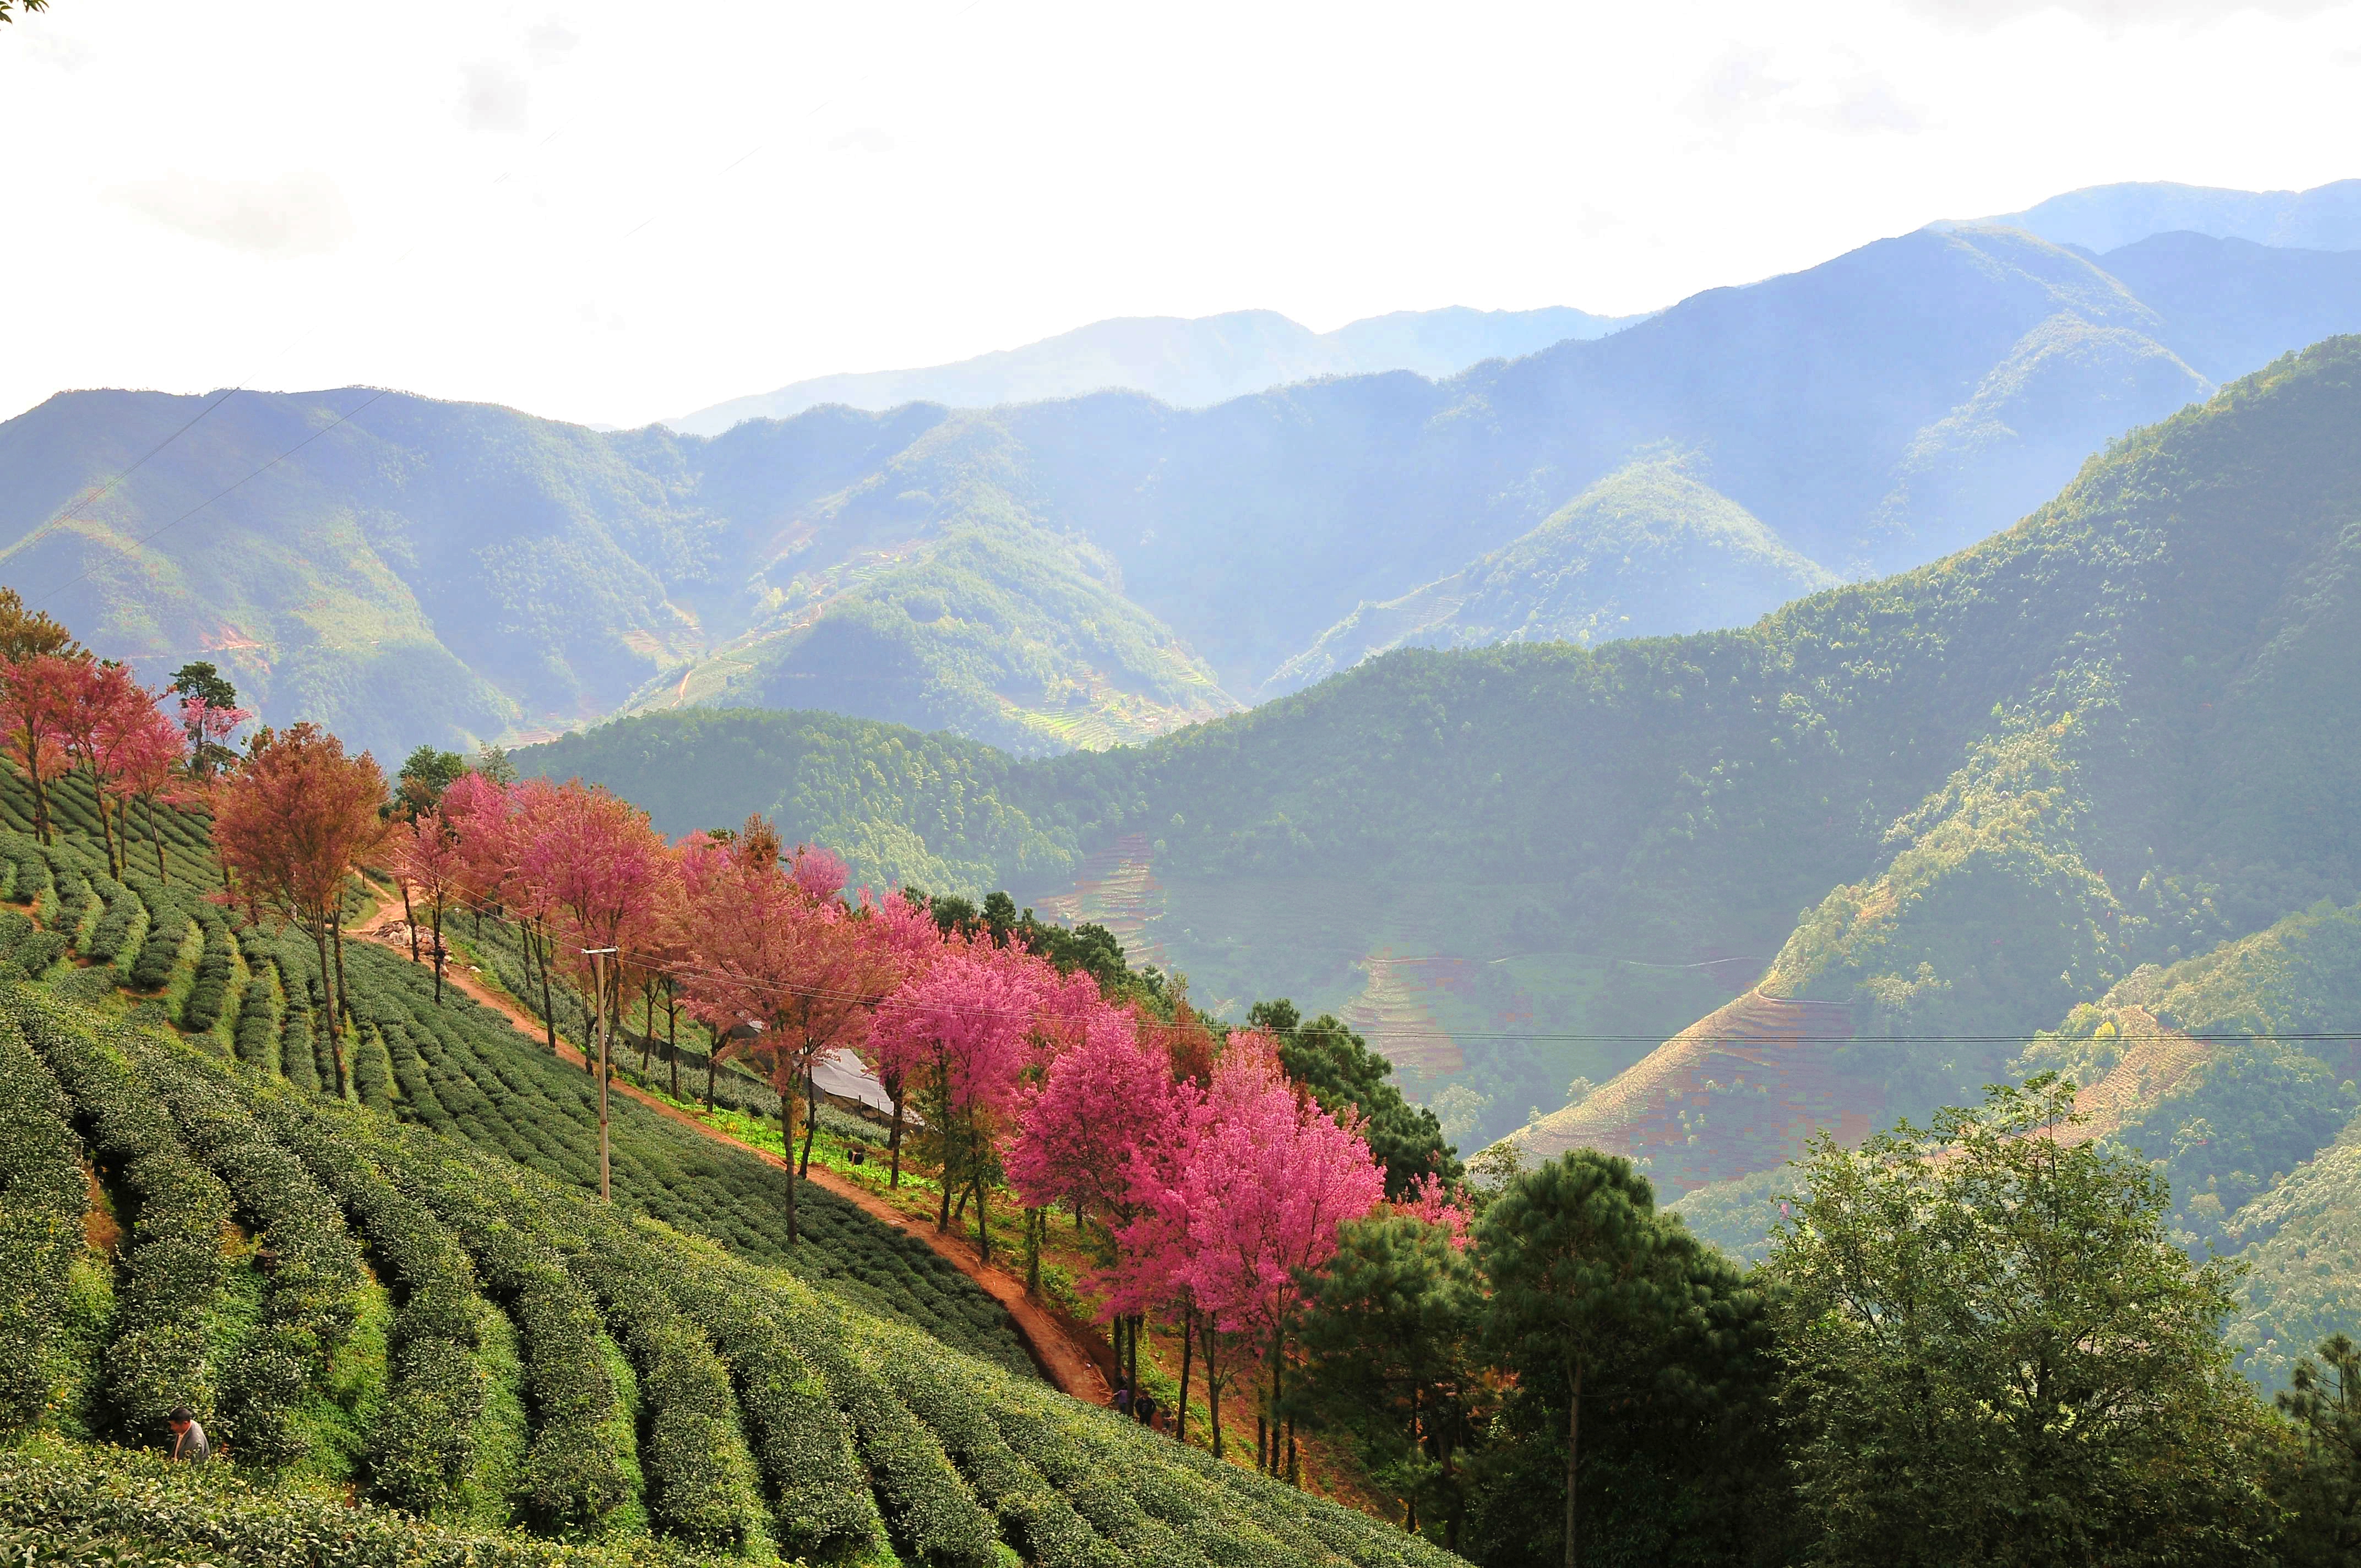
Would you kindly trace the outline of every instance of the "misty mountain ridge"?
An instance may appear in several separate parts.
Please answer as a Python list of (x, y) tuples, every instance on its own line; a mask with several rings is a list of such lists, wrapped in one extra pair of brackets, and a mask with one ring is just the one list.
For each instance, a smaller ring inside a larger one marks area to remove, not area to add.
[[(0, 428), (0, 573), (82, 629), (94, 646), (156, 678), (192, 656), (218, 662), (276, 724), (311, 717), (383, 753), (551, 735), (614, 714), (698, 703), (829, 709), (981, 738), (1024, 755), (1138, 740), (1272, 696), (1405, 641), (1612, 636), (1746, 623), (1822, 580), (1905, 569), (1979, 539), (2029, 511), (2120, 433), (2206, 396), (2224, 376), (2361, 322), (2361, 253), (2301, 253), (2191, 235), (2164, 235), (2095, 258), (2015, 230), (1959, 230), (1883, 240), (1797, 274), (1699, 294), (1633, 327), (1433, 379), (1403, 371), (1302, 382), (1202, 409), (1175, 409), (1133, 390), (990, 409), (821, 407), (701, 438), (653, 428), (605, 434), (501, 409), (363, 391), (236, 395), (61, 527), (56, 519), (189, 421), (201, 400), (122, 391), (64, 393)], [(1650, 481), (1646, 527), (1611, 546), (1603, 511), (1550, 521), (1624, 470), (1627, 488), (1670, 453), (1680, 472)]]
[(2344, 180), (2301, 192), (2252, 192), (2159, 181), (2114, 183), (2085, 188), (2055, 196), (2021, 212), (1963, 221), (1943, 220), (1930, 225), (1938, 229), (2000, 226), (2020, 227), (2053, 242), (2103, 254), (2158, 234), (2180, 231), (2288, 248), (2335, 251), (2361, 248), (2361, 180)]
[(1431, 311), (1402, 311), (1360, 320), (1320, 334), (1273, 311), (1247, 310), (1199, 318), (1133, 317), (1101, 321), (1030, 344), (943, 366), (819, 377), (660, 422), (681, 433), (714, 435), (751, 418), (787, 419), (813, 407), (834, 403), (879, 412), (915, 401), (975, 409), (1066, 399), (1104, 389), (1136, 389), (1178, 409), (1204, 407), (1285, 384), (1323, 377), (1408, 370), (1441, 380), (1486, 359), (1515, 357), (1563, 340), (1599, 337), (1645, 317), (1607, 317), (1561, 306), (1519, 312), (1452, 307)]

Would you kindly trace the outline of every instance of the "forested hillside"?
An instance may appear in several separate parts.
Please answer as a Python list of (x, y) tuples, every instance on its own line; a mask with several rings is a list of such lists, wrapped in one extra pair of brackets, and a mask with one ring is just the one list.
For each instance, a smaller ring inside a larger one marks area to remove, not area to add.
[[(1134, 934), (1217, 1004), (1282, 992), (1321, 1007), (1358, 1002), (1392, 1022), (1372, 1037), (1466, 1036), (1404, 1069), (1422, 1099), (1464, 1085), (1488, 1102), (1478, 1125), (1506, 1131), (1578, 1076), (1601, 1082), (1767, 970), (1772, 991), (1849, 1008), (1859, 1034), (1841, 1064), (1898, 1110), (1975, 1089), (2011, 1054), (2005, 1043), (1881, 1047), (1879, 1040), (2030, 1035), (2146, 962), (2172, 962), (2356, 887), (2356, 737), (2341, 698), (2356, 676), (2353, 510), (2361, 488), (2361, 341), (2341, 338), (2289, 359), (2109, 451), (2053, 502), (2003, 535), (1919, 571), (1801, 600), (1748, 630), (1579, 648), (1557, 644), (1389, 655), (1308, 692), (1141, 747), (1026, 762), (906, 736), (876, 770), (818, 716), (661, 716), (613, 725), (526, 754), (531, 767), (612, 782), (675, 829), (763, 808), (788, 832), (851, 842), (860, 820), (893, 824), (865, 842), (855, 870), (883, 885), (972, 872), (1030, 900), (1113, 898), (1121, 865)], [(1378, 981), (1408, 956), (1458, 962), (1390, 1015)], [(750, 766), (770, 748), (794, 773)]]
[[(2307, 258), (2189, 237), (2125, 259), (2126, 271), (2012, 231), (1973, 231), (1887, 239), (1804, 272), (1698, 295), (1632, 328), (1430, 381), (1407, 372), (1314, 381), (1186, 411), (1127, 392), (986, 411), (817, 409), (703, 439), (652, 429), (603, 434), (511, 411), (359, 389), (205, 400), (107, 391), (62, 393), (0, 428), (0, 573), (151, 676), (199, 656), (219, 663), (274, 724), (309, 717), (381, 753), (557, 732), (621, 710), (708, 703), (837, 711), (969, 735), (1024, 754), (1139, 740), (1282, 692), (1364, 651), (1426, 634), (1323, 637), (1416, 604), (1468, 596), (1432, 641), (1669, 631), (1751, 620), (1801, 586), (1916, 565), (2007, 524), (2056, 491), (2094, 448), (2328, 331), (2361, 329), (2361, 254)], [(1633, 466), (1675, 463), (1694, 488), (1657, 486), (1644, 514), (1603, 529), (1580, 498)]]

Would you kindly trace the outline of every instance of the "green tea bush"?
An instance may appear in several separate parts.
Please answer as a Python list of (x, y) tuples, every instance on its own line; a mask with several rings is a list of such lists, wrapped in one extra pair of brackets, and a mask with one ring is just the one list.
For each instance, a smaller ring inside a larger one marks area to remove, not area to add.
[(200, 902), (192, 912), (202, 934), (203, 946), (191, 988), (181, 1008), (181, 1025), (194, 1034), (212, 1029), (226, 1009), (236, 975), (234, 938), (227, 922), (215, 907)]
[(236, 938), (249, 977), (238, 998), (238, 1007), (234, 1032), (234, 1049), (239, 1061), (269, 1076), (280, 1076), (279, 1042), (281, 1025), (278, 1014), (277, 966), (265, 936), (249, 927)]
[(370, 1157), (367, 1144), (332, 1107), (276, 1090), (256, 1097), (256, 1116), (339, 1201), (403, 1292), (392, 1335), (392, 1391), (378, 1418), (369, 1453), (372, 1486), (379, 1497), (415, 1513), (431, 1516), (464, 1501), (477, 1475), (478, 1438), (493, 1377), (483, 1361), (485, 1316), (490, 1310), (478, 1292), (473, 1265), (455, 1237), (421, 1205), (392, 1184)]
[(269, 1461), (292, 1461), (306, 1451), (295, 1416), (353, 1329), (363, 1273), (361, 1257), (334, 1203), (295, 1157), (271, 1140), (228, 1082), (159, 1040), (131, 1037), (124, 1043), (151, 1085), (159, 1091), (188, 1141), (226, 1185), (264, 1247), (268, 1271), (262, 1324), (238, 1352), (234, 1421), (245, 1451)]
[(704, 1546), (741, 1548), (767, 1534), (750, 1454), (738, 1430), (729, 1374), (701, 1332), (676, 1310), (654, 1276), (630, 1266), (606, 1248), (593, 1247), (569, 1254), (571, 1269), (598, 1300), (608, 1321), (615, 1327), (637, 1370), (642, 1400), (641, 1461), (648, 1481), (649, 1513), (670, 1532)]
[(548, 1528), (570, 1531), (596, 1531), (609, 1516), (636, 1503), (641, 1488), (622, 1395), (608, 1367), (605, 1338), (596, 1308), (551, 1246), (514, 1228), (485, 1192), (484, 1171), (431, 1147), (397, 1147), (380, 1145), (401, 1182), (463, 1242), (491, 1290), (501, 1299), (522, 1334), (528, 1388), (539, 1421), (527, 1459), (527, 1480), (536, 1518)]
[(675, 1299), (707, 1331), (730, 1367), (759, 1463), (774, 1498), (782, 1547), (805, 1553), (862, 1555), (862, 1548), (884, 1542), (884, 1525), (855, 1456), (849, 1422), (829, 1399), (827, 1388), (795, 1346), (779, 1318), (785, 1305), (763, 1294), (734, 1288), (711, 1262), (673, 1258), (667, 1266), (642, 1264), (663, 1275)]
[(0, 1526), (24, 1530), (42, 1541), (93, 1540), (124, 1542), (178, 1556), (201, 1554), (257, 1568), (688, 1568), (712, 1562), (645, 1537), (593, 1546), (560, 1544), (510, 1533), (483, 1533), (444, 1528), (368, 1504), (350, 1504), (339, 1494), (262, 1490), (221, 1466), (192, 1467), (120, 1450), (0, 1451)]
[(836, 1332), (829, 1314), (814, 1310), (785, 1321), (791, 1342), (818, 1374), (836, 1405), (846, 1413), (897, 1549), (906, 1557), (947, 1567), (992, 1564), (996, 1534), (994, 1518), (978, 1502), (936, 1437), (860, 1362)]
[(112, 964), (126, 949), (136, 950), (136, 944), (143, 940), (148, 918), (147, 908), (133, 891), (96, 867), (84, 872), (86, 882), (104, 906), (81, 943), (81, 951), (94, 963)]
[(84, 1245), (82, 1220), (88, 1198), (76, 1140), (65, 1123), (70, 1107), (55, 1081), (33, 1054), (14, 1017), (0, 1015), (0, 1430), (27, 1425), (46, 1414), (59, 1378), (60, 1336), (69, 1326), (68, 1303), (72, 1268)]
[(229, 1190), (182, 1144), (149, 1086), (123, 1052), (95, 1037), (95, 1019), (19, 985), (0, 992), (0, 1011), (12, 1020), (63, 1085), (104, 1166), (128, 1187), (138, 1205), (115, 1302), (119, 1334), (108, 1353), (109, 1393), (118, 1430), (152, 1441), (160, 1433), (165, 1412), (183, 1402), (209, 1422), (215, 1419), (216, 1389), (210, 1353), (211, 1318), (222, 1297), (226, 1265), (222, 1241), (232, 1214)]

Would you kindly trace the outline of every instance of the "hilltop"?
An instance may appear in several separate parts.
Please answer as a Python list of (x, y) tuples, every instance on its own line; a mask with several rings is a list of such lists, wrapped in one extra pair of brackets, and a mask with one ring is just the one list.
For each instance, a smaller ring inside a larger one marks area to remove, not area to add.
[[(2360, 488), (2361, 341), (2341, 338), (2289, 359), (2117, 445), (2019, 526), (1927, 568), (1801, 599), (1747, 630), (1581, 647), (1552, 643), (1388, 654), (1301, 694), (1141, 746), (1024, 762), (950, 738), (873, 733), (819, 715), (663, 715), (616, 724), (525, 754), (528, 766), (609, 782), (675, 831), (766, 809), (789, 834), (846, 844), (864, 879), (1012, 891), (1080, 913), (1119, 898), (1134, 914), (1126, 943), (1189, 973), (1201, 1000), (1234, 1007), (1275, 992), (1387, 1021), (1372, 1040), (1467, 1037), (1405, 1075), (1422, 1100), (1468, 1089), (1480, 1130), (1508, 1132), (1578, 1076), (1601, 1084), (1746, 986), (1848, 1009), (1856, 1036), (1837, 1063), (1892, 1113), (1974, 1091), (2011, 1054), (2004, 1045), (1922, 1050), (1877, 1040), (2032, 1034), (2146, 962), (2173, 962), (2356, 886), (2355, 744), (2342, 693), (2355, 675), (2345, 520)], [(1400, 995), (1401, 959), (1416, 958), (1417, 994)]]
[[(2361, 328), (2361, 254), (2305, 258), (2201, 237), (2134, 249), (2125, 270), (2014, 231), (1970, 231), (1887, 239), (1801, 273), (1697, 295), (1633, 327), (1432, 381), (1406, 371), (1320, 380), (1184, 411), (1128, 391), (992, 410), (818, 408), (702, 439), (659, 429), (605, 434), (509, 411), (361, 390), (195, 400), (123, 392), (63, 393), (0, 429), (0, 573), (152, 677), (194, 656), (217, 662), (275, 724), (308, 716), (382, 753), (550, 735), (614, 713), (700, 704), (820, 709), (962, 733), (1023, 755), (1136, 741), (1275, 696), (1395, 636), (1372, 626), (1388, 605), (1420, 625), (1480, 579), (1436, 641), (1743, 624), (1810, 584), (1916, 566), (2006, 525), (2055, 492), (2104, 441), (2324, 333)], [(1619, 536), (1574, 523), (1592, 498), (1677, 462), (1685, 487), (1657, 485), (1629, 568), (1593, 583)], [(98, 488), (188, 425), (114, 489)], [(1708, 609), (1682, 601), (1692, 584), (1713, 586)]]
[(1368, 317), (1319, 334), (1272, 311), (1244, 311), (1201, 318), (1150, 317), (1105, 320), (1027, 345), (938, 367), (820, 377), (718, 404), (661, 422), (682, 433), (715, 435), (750, 418), (785, 419), (830, 402), (878, 412), (916, 401), (974, 409), (1070, 398), (1108, 389), (1136, 390), (1177, 408), (1202, 407), (1317, 377), (1407, 370), (1433, 378), (1446, 378), (1487, 358), (1514, 358), (1564, 340), (1599, 337), (1642, 318), (1600, 316), (1565, 307), (1517, 312), (1450, 308)]

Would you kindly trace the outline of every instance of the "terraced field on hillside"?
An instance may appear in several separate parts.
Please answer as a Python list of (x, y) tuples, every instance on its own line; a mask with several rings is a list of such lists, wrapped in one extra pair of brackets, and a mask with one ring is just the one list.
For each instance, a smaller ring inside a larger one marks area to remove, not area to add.
[[(1079, 1403), (791, 1273), (592, 1199), (455, 1137), (302, 1090), (19, 981), (0, 983), (0, 1207), (13, 1236), (40, 1236), (0, 1328), (38, 1377), (10, 1379), (10, 1424), (32, 1415), (53, 1435), (0, 1457), (0, 1528), (233, 1557), (288, 1532), (341, 1488), (368, 1502), (333, 1527), (389, 1560), (454, 1564), (544, 1561), (520, 1530), (648, 1563), (737, 1559), (1107, 1568), (1125, 1562), (1439, 1568), (1454, 1560), (1411, 1537)], [(94, 1437), (154, 1444), (165, 1406), (190, 1402), (236, 1458), (249, 1489), (195, 1497), (186, 1480), (81, 1444)], [(119, 1254), (92, 1245), (85, 1160), (130, 1229)]]
[(1842, 1004), (1777, 998), (1752, 990), (1690, 1026), (1581, 1101), (1510, 1135), (1533, 1158), (1546, 1158), (1574, 1147), (1598, 1147), (1635, 1159), (1663, 1190), (1678, 1193), (1776, 1166), (1800, 1153), (1813, 1133), (1826, 1126), (1845, 1143), (1857, 1143), (1883, 1121), (1883, 1094), (1874, 1079), (1843, 1062), (1843, 1047), (1853, 1033), (1850, 1011)]

